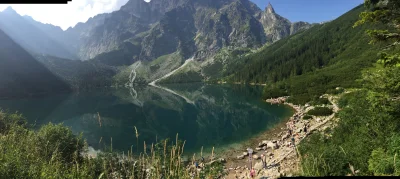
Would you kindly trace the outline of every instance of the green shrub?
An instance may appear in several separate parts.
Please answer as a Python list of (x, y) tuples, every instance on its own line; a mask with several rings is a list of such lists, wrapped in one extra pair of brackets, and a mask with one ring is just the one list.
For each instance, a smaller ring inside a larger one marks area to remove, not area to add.
[(332, 109), (325, 107), (315, 107), (315, 108), (307, 112), (308, 115), (319, 116), (328, 116), (332, 114), (333, 114), (333, 113)]
[(312, 116), (308, 115), (304, 115), (303, 117), (303, 121), (304, 120), (312, 119)]
[(81, 160), (81, 155), (78, 155), (83, 152), (83, 138), (75, 136), (69, 128), (65, 127), (61, 124), (56, 125), (49, 123), (38, 130), (36, 137), (36, 141), (37, 145), (42, 146), (40, 151), (40, 155), (46, 157), (46, 159), (50, 160), (53, 154), (53, 152), (58, 151), (62, 160), (67, 163), (71, 163), (74, 159)]

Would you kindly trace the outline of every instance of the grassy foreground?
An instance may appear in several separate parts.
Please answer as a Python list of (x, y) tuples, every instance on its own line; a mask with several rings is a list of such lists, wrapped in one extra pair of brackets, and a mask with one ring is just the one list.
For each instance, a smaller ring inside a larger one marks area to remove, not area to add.
[(206, 164), (200, 171), (193, 167), (195, 156), (193, 156), (192, 161), (183, 162), (182, 157), (185, 143), (178, 140), (172, 141), (167, 139), (155, 144), (148, 145), (144, 144), (145, 153), (135, 154), (131, 150), (124, 155), (112, 152), (112, 146), (105, 152), (100, 153), (97, 157), (93, 158), (88, 155), (88, 145), (81, 135), (74, 135), (70, 129), (60, 124), (56, 125), (50, 123), (41, 127), (39, 130), (35, 131), (29, 128), (28, 124), (20, 114), (12, 114), (0, 112), (0, 178), (68, 178), (136, 178), (138, 179), (145, 178), (219, 178), (222, 174), (222, 167), (221, 163), (217, 161)]

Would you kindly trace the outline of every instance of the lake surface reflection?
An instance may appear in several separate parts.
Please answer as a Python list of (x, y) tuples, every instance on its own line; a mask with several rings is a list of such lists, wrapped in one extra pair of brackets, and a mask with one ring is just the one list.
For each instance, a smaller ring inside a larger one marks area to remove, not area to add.
[[(38, 98), (0, 101), (0, 108), (13, 112), (17, 111), (21, 113), (36, 127), (50, 122), (55, 123), (63, 123), (68, 126), (77, 134), (82, 132), (89, 145), (96, 149), (102, 149), (106, 146), (110, 146), (112, 137), (112, 145), (114, 150), (127, 151), (132, 147), (136, 149), (135, 125), (139, 132), (139, 148), (143, 148), (143, 140), (149, 145), (157, 140), (168, 138), (175, 139), (177, 133), (180, 140), (186, 140), (185, 151), (199, 151), (202, 145), (206, 148), (214, 146), (218, 148), (227, 145), (240, 142), (272, 127), (292, 114), (290, 107), (267, 104), (260, 99), (262, 87), (255, 87), (232, 85), (182, 84), (184, 85), (164, 85), (165, 89), (148, 86), (110, 90), (100, 90), (82, 93), (62, 94)], [(99, 113), (101, 117), (101, 126), (98, 117)]]

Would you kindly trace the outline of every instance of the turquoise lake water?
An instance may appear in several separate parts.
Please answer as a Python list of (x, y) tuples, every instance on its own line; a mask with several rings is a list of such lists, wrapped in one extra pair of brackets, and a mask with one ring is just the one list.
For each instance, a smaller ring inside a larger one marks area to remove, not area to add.
[[(208, 148), (213, 146), (217, 148), (240, 142), (267, 130), (292, 114), (292, 110), (287, 106), (270, 105), (261, 100), (262, 87), (254, 87), (234, 85), (183, 84), (185, 85), (164, 85), (165, 89), (148, 86), (130, 88), (99, 90), (88, 92), (55, 95), (37, 98), (0, 101), (0, 108), (12, 112), (18, 111), (24, 115), (35, 128), (48, 123), (62, 123), (71, 128), (75, 134), (82, 133), (89, 145), (98, 150), (111, 145), (111, 137), (113, 150), (126, 151), (132, 147), (136, 149), (135, 125), (139, 132), (139, 145), (142, 149), (144, 140), (148, 145), (158, 140), (168, 138), (175, 139), (177, 133), (180, 140), (186, 140), (185, 151), (198, 151), (203, 146)], [(98, 113), (101, 117), (101, 127), (98, 118)]]

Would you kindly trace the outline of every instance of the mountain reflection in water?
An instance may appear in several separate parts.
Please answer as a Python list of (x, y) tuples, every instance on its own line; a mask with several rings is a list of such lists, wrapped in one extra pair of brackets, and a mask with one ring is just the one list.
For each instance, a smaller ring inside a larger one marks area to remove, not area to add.
[[(180, 139), (186, 141), (185, 151), (197, 151), (202, 147), (220, 147), (242, 141), (272, 127), (283, 119), (288, 117), (292, 114), (292, 110), (285, 106), (271, 105), (262, 101), (260, 95), (263, 87), (254, 87), (234, 85), (207, 85), (200, 83), (198, 84), (164, 85), (163, 88), (144, 86), (111, 90), (101, 90), (81, 93), (63, 94), (38, 98), (0, 101), (0, 108), (7, 109), (12, 112), (19, 111), (36, 127), (50, 122), (55, 123), (63, 123), (68, 126), (77, 134), (82, 132), (89, 145), (96, 149), (102, 149), (106, 146), (110, 146), (111, 138), (113, 149), (127, 151), (132, 147), (136, 149), (135, 125), (139, 131), (139, 148), (143, 148), (143, 141), (150, 145), (158, 140), (168, 138), (175, 139), (177, 133)], [(101, 117), (101, 127), (99, 123), (98, 113)], [(188, 104), (187, 100), (193, 102)]]

